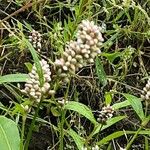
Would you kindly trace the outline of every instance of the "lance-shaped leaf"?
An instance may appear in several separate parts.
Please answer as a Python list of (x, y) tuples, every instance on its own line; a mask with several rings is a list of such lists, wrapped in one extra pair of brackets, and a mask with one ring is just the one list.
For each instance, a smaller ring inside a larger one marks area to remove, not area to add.
[(91, 110), (85, 105), (81, 103), (73, 101), (71, 101), (67, 103), (64, 107), (66, 109), (75, 111), (82, 115), (88, 119), (94, 124), (98, 124), (97, 123), (95, 119)]
[(9, 75), (0, 76), (0, 84), (14, 82), (26, 82), (29, 78), (30, 77), (26, 74), (7, 74)]
[(0, 150), (19, 150), (20, 148), (20, 141), (19, 132), (17, 126), (15, 122), (3, 116), (0, 116)]

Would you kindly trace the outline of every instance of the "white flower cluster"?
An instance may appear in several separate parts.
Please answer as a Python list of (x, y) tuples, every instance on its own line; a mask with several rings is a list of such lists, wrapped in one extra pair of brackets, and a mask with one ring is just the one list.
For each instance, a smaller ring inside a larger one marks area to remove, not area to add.
[(148, 81), (146, 85), (143, 89), (141, 96), (142, 99), (148, 101), (150, 101), (150, 79), (148, 79)]
[(31, 72), (30, 74), (29, 72), (29, 75), (30, 79), (26, 82), (25, 87), (25, 89), (21, 91), (26, 94), (31, 98), (35, 100), (36, 102), (40, 102), (42, 96), (46, 95), (47, 94), (51, 95), (55, 93), (54, 92), (53, 90), (50, 90), (50, 86), (49, 82), (51, 81), (51, 76), (50, 78), (51, 72), (49, 68), (49, 64), (43, 59), (40, 61), (40, 65), (41, 63), (44, 79), (44, 84), (42, 86), (40, 85), (39, 76), (37, 72), (37, 70), (34, 64)]
[(110, 106), (109, 105), (107, 106), (102, 108), (102, 110), (98, 112), (98, 116), (97, 120), (99, 123), (106, 124), (106, 121), (111, 118), (113, 117), (114, 109)]
[(56, 59), (56, 61), (54, 62), (56, 70), (59, 76), (59, 77), (63, 78), (64, 81), (68, 82), (69, 80), (68, 76), (70, 75), (67, 73), (73, 73), (73, 74), (80, 68), (81, 68), (86, 65), (94, 62), (94, 58), (98, 55), (97, 54), (101, 53), (100, 48), (101, 45), (104, 40), (100, 31), (101, 31), (101, 28), (99, 26), (95, 25), (93, 21), (83, 20), (79, 26), (78, 28), (77, 35), (76, 34), (77, 40), (75, 41), (70, 41), (67, 45), (64, 52), (63, 53), (61, 58), (60, 59)]
[(31, 36), (29, 36), (29, 41), (32, 42), (33, 47), (39, 52), (41, 51), (41, 39), (42, 41), (41, 34), (37, 31), (33, 30), (31, 33)]

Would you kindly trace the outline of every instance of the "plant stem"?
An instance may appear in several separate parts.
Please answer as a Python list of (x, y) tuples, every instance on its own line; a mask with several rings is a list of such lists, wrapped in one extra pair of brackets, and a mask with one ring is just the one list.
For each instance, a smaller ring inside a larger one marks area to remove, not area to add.
[(28, 149), (30, 142), (32, 134), (33, 129), (35, 124), (36, 118), (38, 114), (42, 100), (43, 99), (41, 99), (40, 103), (39, 103), (37, 108), (35, 112), (35, 114), (31, 123), (28, 134), (27, 135), (27, 139), (25, 145), (25, 150), (29, 150)]
[(24, 150), (23, 144), (24, 138), (24, 133), (25, 127), (26, 117), (26, 113), (23, 117), (22, 115), (22, 124), (21, 137), (20, 150)]
[(65, 118), (66, 111), (62, 108), (61, 116), (60, 129), (60, 143), (59, 150), (63, 150), (64, 149), (64, 145), (63, 141), (64, 137), (64, 129), (63, 129)]
[(129, 150), (133, 142), (138, 135), (139, 131), (140, 132), (142, 128), (142, 125), (137, 131), (130, 141), (127, 145), (126, 150)]

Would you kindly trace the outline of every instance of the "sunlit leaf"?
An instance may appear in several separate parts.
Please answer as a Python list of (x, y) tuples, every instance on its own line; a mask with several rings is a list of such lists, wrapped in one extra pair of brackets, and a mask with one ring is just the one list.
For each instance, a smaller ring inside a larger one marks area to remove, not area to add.
[(85, 105), (81, 103), (73, 101), (71, 101), (67, 103), (64, 107), (66, 109), (75, 111), (82, 115), (91, 121), (92, 123), (97, 124), (97, 123), (93, 115), (91, 110)]
[(134, 110), (137, 114), (141, 120), (144, 120), (145, 116), (144, 115), (142, 104), (140, 99), (132, 95), (128, 94), (123, 94), (129, 102)]
[(20, 141), (19, 132), (17, 126), (15, 122), (3, 116), (0, 116), (0, 149), (3, 150), (19, 150), (20, 148)]
[(84, 144), (84, 139), (83, 138), (78, 135), (80, 134), (78, 134), (73, 130), (71, 129), (66, 132), (72, 137), (78, 148), (80, 150), (83, 148)]
[[(103, 139), (96, 143), (98, 145), (106, 144), (108, 142), (114, 139), (127, 134), (134, 134), (138, 131), (119, 131), (115, 132), (103, 138)], [(138, 133), (138, 134), (145, 135), (150, 135), (150, 130), (143, 130)]]
[(9, 75), (0, 76), (0, 84), (14, 82), (26, 82), (29, 78), (28, 74), (7, 74)]

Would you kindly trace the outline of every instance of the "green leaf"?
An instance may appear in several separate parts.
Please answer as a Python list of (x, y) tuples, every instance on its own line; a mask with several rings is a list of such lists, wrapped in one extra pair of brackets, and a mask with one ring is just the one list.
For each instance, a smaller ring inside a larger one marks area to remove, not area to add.
[(105, 56), (112, 64), (115, 59), (116, 58), (121, 56), (123, 54), (120, 52), (116, 52), (112, 53), (102, 53), (101, 56)]
[(111, 106), (116, 110), (124, 107), (130, 106), (128, 105), (131, 105), (129, 101), (127, 100), (125, 100), (125, 101), (117, 103)]
[(128, 116), (119, 116), (112, 118), (107, 121), (107, 124), (102, 127), (101, 131), (113, 125), (121, 120), (126, 118)]
[(111, 104), (112, 100), (112, 96), (110, 92), (105, 92), (105, 96), (104, 94), (105, 98), (105, 102), (106, 106)]
[(51, 109), (51, 113), (52, 111), (53, 116), (57, 117), (60, 116), (60, 112), (59, 112), (57, 107), (52, 106)]
[[(103, 139), (96, 143), (98, 145), (106, 144), (108, 142), (114, 139), (127, 134), (134, 134), (138, 131), (119, 131), (115, 132), (103, 138)], [(141, 131), (137, 134), (145, 135), (149, 135), (150, 134), (150, 130), (143, 130)]]
[(29, 62), (26, 62), (25, 65), (29, 72), (33, 71), (32, 70), (33, 65)]
[(145, 150), (149, 150), (149, 144), (148, 137), (145, 136)]
[(29, 78), (28, 74), (7, 74), (9, 75), (0, 76), (0, 84), (6, 83), (9, 82), (9, 83), (12, 82), (26, 82)]
[(97, 124), (97, 123), (93, 115), (91, 110), (85, 105), (81, 103), (73, 101), (71, 101), (67, 103), (64, 107), (64, 109), (72, 110), (77, 112), (85, 117), (90, 120), (93, 124)]
[(28, 40), (24, 39), (23, 39), (30, 51), (34, 61), (37, 71), (38, 75), (39, 75), (40, 83), (42, 86), (44, 82), (43, 72), (41, 64), (40, 66), (40, 61), (38, 57), (38, 55), (32, 45)]
[(19, 132), (17, 126), (15, 122), (3, 116), (0, 116), (0, 149), (3, 150), (19, 150), (20, 148), (20, 141)]
[(128, 94), (123, 94), (129, 102), (134, 110), (137, 114), (141, 120), (144, 120), (145, 116), (143, 110), (142, 104), (140, 99), (132, 95)]
[(97, 56), (96, 58), (96, 71), (100, 82), (100, 84), (101, 82), (104, 87), (107, 83), (106, 73), (105, 72), (102, 64), (99, 58)]
[(101, 131), (113, 125), (123, 119), (127, 117), (125, 116), (117, 116), (119, 117), (115, 117), (108, 120), (106, 125), (102, 126), (101, 124), (97, 126), (97, 127), (93, 135), (97, 134), (100, 130), (101, 128)]
[(80, 134), (78, 134), (73, 130), (71, 129), (66, 132), (72, 137), (78, 148), (80, 150), (83, 148), (84, 144), (84, 139), (83, 138), (78, 135)]
[(8, 89), (6, 90), (9, 90), (11, 94), (15, 96), (15, 97), (18, 101), (19, 102), (20, 102), (22, 101), (22, 97), (17, 93), (16, 88), (16, 87), (11, 84), (4, 84), (4, 87)]

